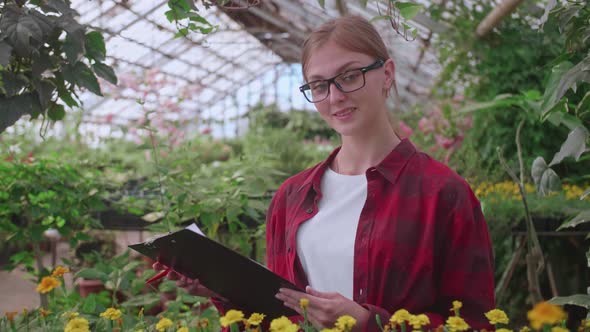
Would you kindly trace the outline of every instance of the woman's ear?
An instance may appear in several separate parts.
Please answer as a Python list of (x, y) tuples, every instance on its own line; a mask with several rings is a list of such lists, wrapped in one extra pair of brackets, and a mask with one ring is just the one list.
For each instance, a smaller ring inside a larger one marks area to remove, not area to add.
[(384, 65), (385, 79), (385, 84), (384, 88), (388, 90), (391, 89), (391, 88), (395, 81), (395, 65), (392, 59), (390, 58), (385, 61)]

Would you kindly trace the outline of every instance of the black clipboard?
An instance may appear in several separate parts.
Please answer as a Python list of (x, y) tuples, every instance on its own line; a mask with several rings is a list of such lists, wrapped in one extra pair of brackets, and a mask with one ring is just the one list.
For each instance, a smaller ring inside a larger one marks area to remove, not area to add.
[(284, 306), (282, 302), (274, 297), (282, 287), (304, 292), (300, 288), (269, 270), (259, 263), (232, 250), (215, 241), (188, 229), (183, 229), (139, 244), (129, 245), (130, 248), (167, 266), (187, 277), (200, 280), (206, 287), (229, 300), (235, 309), (264, 314), (271, 319), (283, 316), (293, 316), (298, 315), (295, 311)]

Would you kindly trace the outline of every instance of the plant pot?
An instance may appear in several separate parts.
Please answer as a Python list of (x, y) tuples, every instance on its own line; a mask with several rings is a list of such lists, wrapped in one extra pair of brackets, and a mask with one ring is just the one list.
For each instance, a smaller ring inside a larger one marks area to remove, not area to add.
[(106, 290), (105, 286), (102, 282), (102, 281), (94, 279), (88, 279), (80, 278), (78, 281), (79, 290), (79, 294), (83, 297), (87, 297), (90, 294), (95, 293), (99, 293), (102, 291)]

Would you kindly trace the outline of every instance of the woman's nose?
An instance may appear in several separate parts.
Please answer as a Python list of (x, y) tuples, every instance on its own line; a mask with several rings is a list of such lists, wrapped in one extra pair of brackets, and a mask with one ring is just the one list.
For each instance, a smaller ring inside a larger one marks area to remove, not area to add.
[(336, 86), (336, 83), (332, 83), (330, 86), (329, 97), (332, 103), (333, 102), (337, 102), (342, 100), (345, 98), (345, 94)]

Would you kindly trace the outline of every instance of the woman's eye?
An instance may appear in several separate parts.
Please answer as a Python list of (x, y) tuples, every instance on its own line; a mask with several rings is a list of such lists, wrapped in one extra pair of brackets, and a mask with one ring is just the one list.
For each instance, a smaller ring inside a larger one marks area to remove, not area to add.
[(342, 81), (352, 81), (358, 78), (359, 74), (357, 73), (351, 73), (344, 75), (342, 79), (344, 80)]
[(311, 89), (314, 91), (325, 91), (327, 87), (327, 84), (325, 83), (319, 83), (311, 86)]

